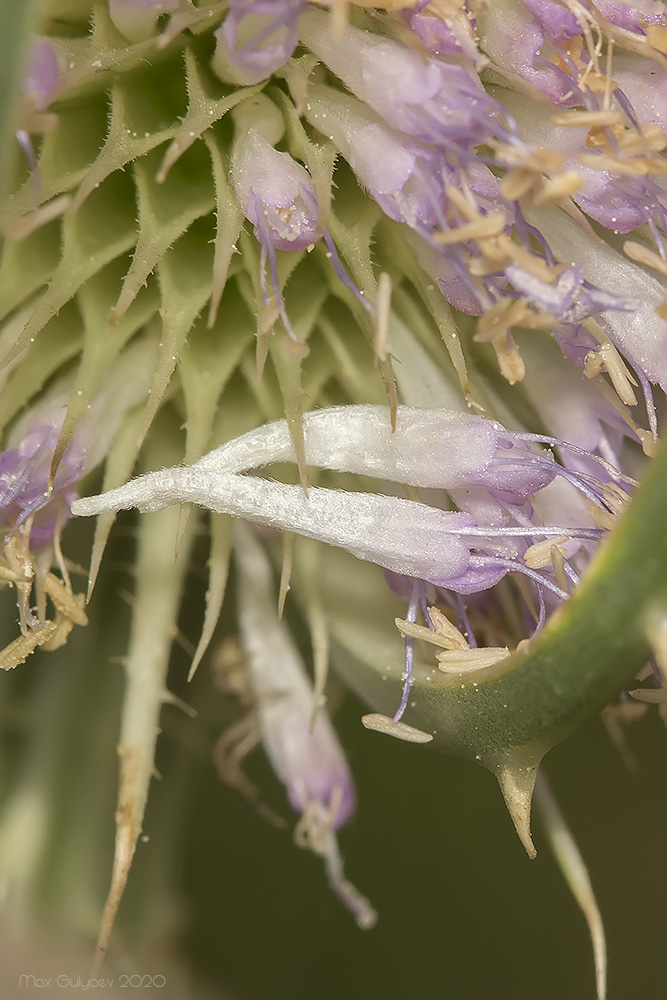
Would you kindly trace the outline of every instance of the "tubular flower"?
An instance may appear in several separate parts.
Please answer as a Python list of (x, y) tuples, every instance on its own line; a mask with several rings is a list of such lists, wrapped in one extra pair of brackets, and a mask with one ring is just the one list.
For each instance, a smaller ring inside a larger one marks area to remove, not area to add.
[(327, 716), (319, 711), (313, 720), (314, 694), (302, 661), (287, 628), (278, 621), (269, 557), (248, 530), (238, 526), (235, 533), (235, 553), (239, 574), (239, 619), (240, 633), (247, 656), (248, 677), (257, 714), (262, 743), (276, 773), (286, 787), (291, 805), (302, 816), (295, 834), (297, 842), (324, 856), (328, 877), (333, 890), (354, 914), (360, 927), (369, 929), (378, 919), (371, 905), (344, 877), (335, 834), (350, 818), (356, 808), (354, 785), (342, 750)]
[[(278, 827), (270, 783), (276, 778), (296, 815), (295, 840), (322, 858), (330, 886), (363, 929), (375, 925), (376, 911), (345, 876), (341, 851), (372, 827), (364, 752), (384, 754), (372, 782), (392, 772), (400, 749), (360, 730), (347, 760), (348, 733), (332, 717), (348, 687), (369, 707), (362, 726), (418, 745), (404, 749), (412, 786), (420, 790), (420, 743), (480, 764), (495, 775), (521, 843), (534, 856), (529, 814), (537, 773), (546, 752), (601, 711), (615, 743), (632, 763), (621, 722), (667, 706), (666, 458), (661, 451), (667, 384), (667, 16), (658, 0), (386, 0), (385, 4), (259, 0), (44, 0), (29, 38), (8, 26), (8, 86), (0, 116), (8, 162), (0, 179), (0, 585), (4, 593), (2, 754), (17, 773), (0, 788), (0, 884), (11, 924), (68, 924), (91, 948), (90, 927), (100, 916), (94, 966), (133, 970), (186, 947), (182, 899), (166, 857), (207, 830), (246, 873), (254, 933), (264, 915), (220, 785), (199, 798), (200, 768), (211, 767)], [(606, 958), (601, 919), (583, 863), (545, 780), (536, 792), (551, 844), (592, 932), (598, 1000), (605, 997)], [(297, 918), (316, 925), (321, 915), (291, 883), (270, 940)], [(402, 846), (390, 904), (406, 899), (426, 852)], [(448, 898), (434, 915), (411, 903), (410, 921), (400, 920), (400, 949), (440, 923)], [(230, 950), (232, 992), (264, 995), (257, 967)], [(218, 921), (225, 941), (251, 936), (230, 884)], [(250, 781), (240, 764), (258, 743), (272, 768)], [(45, 656), (69, 642), (74, 632), (66, 684)], [(98, 895), (110, 845), (99, 830), (116, 826), (108, 895)], [(140, 853), (147, 892), (124, 895)], [(130, 567), (133, 591), (128, 612), (114, 575)], [(290, 952), (290, 992), (302, 993), (298, 957)], [(189, 671), (176, 661), (175, 636), (191, 651)], [(174, 959), (175, 995), (188, 995), (181, 963)], [(123, 655), (124, 688), (104, 668)], [(91, 624), (76, 578), (87, 571)], [(373, 969), (374, 992), (397, 988)], [(118, 790), (107, 782), (118, 747)], [(168, 704), (186, 708), (188, 720), (175, 721)], [(31, 684), (15, 668), (30, 658)], [(331, 972), (334, 994), (350, 992)]]
[[(6, 448), (0, 453), (0, 528), (3, 540), (2, 567), (3, 584), (12, 583), (17, 592), (22, 636), (7, 647), (0, 656), (1, 667), (8, 669), (23, 661), (34, 648), (49, 643), (48, 648), (56, 648), (64, 640), (62, 619), (69, 620), (69, 625), (86, 623), (80, 599), (74, 594), (60, 548), (60, 536), (71, 514), (71, 506), (78, 495), (76, 487), (81, 479), (104, 460), (128, 410), (137, 405), (146, 390), (145, 378), (131, 374), (137, 364), (145, 363), (147, 352), (136, 346), (112, 366), (105, 386), (100, 389), (72, 433), (56, 466), (53, 459), (62, 440), (72, 388), (71, 379), (64, 379), (38, 404), (30, 408), (16, 423), (9, 435)], [(55, 623), (44, 617), (44, 595), (38, 600), (38, 615), (34, 614), (30, 604), (33, 582), (50, 597), (58, 613)], [(62, 583), (50, 572), (52, 563), (58, 565), (62, 575)]]
[(216, 51), (213, 63), (214, 71), (223, 79), (234, 83), (253, 84), (267, 79), (284, 65), (293, 53), (297, 43), (297, 19), (306, 6), (305, 0), (231, 0), (229, 12), (216, 34)]

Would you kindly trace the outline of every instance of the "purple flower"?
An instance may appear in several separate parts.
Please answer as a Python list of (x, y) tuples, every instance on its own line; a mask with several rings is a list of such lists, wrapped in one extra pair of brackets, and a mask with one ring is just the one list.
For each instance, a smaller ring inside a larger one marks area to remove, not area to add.
[(331, 888), (353, 913), (361, 927), (369, 928), (375, 923), (376, 915), (371, 905), (344, 877), (335, 834), (354, 814), (356, 803), (354, 783), (342, 749), (327, 714), (321, 709), (314, 714), (314, 693), (302, 660), (288, 630), (278, 617), (270, 562), (263, 548), (248, 529), (239, 524), (235, 531), (235, 553), (238, 576), (238, 615), (248, 674), (263, 746), (276, 774), (286, 788), (291, 807), (302, 816), (296, 830), (297, 842), (323, 856)]
[(391, 40), (349, 26), (341, 40), (331, 38), (326, 14), (312, 10), (304, 14), (299, 23), (300, 37), (359, 99), (368, 104), (392, 127), (425, 141), (461, 149), (482, 143), (495, 134), (506, 134), (503, 109), (487, 95), (478, 77), (458, 64), (427, 58)]
[(552, 315), (562, 324), (577, 325), (587, 318), (608, 311), (632, 313), (639, 308), (641, 302), (635, 297), (619, 295), (599, 289), (584, 280), (581, 268), (576, 265), (572, 265), (563, 271), (553, 284), (546, 283), (517, 265), (510, 265), (505, 272), (512, 283), (513, 287), (543, 311)]
[[(276, 150), (274, 144), (280, 140), (284, 127), (280, 112), (265, 95), (260, 94), (243, 102), (234, 112), (237, 136), (232, 155), (232, 180), (236, 195), (246, 217), (252, 224), (261, 248), (260, 281), (265, 308), (269, 317), (277, 309), (293, 345), (300, 352), (305, 351), (290, 323), (285, 307), (278, 275), (276, 251), (298, 252), (310, 248), (323, 236), (327, 245), (332, 264), (339, 278), (370, 312), (374, 309), (364, 298), (343, 268), (331, 235), (324, 226), (313, 181), (306, 169), (294, 160), (289, 153)], [(267, 262), (273, 288), (273, 297), (269, 292), (266, 280)]]
[(308, 172), (287, 153), (278, 151), (264, 138), (259, 129), (253, 129), (237, 138), (232, 158), (232, 180), (238, 200), (248, 220), (253, 224), (257, 238), (263, 247), (291, 251), (303, 250), (317, 241), (321, 235), (316, 196), (312, 180)]
[[(374, 477), (408, 485), (448, 490), (464, 486), (479, 485), (513, 494), (523, 499), (551, 482), (559, 469), (549, 456), (533, 454), (520, 438), (491, 421), (465, 412), (399, 407), (393, 432), (388, 411), (385, 407), (362, 404), (328, 408), (304, 414), (304, 436), (306, 463), (311, 466)], [(276, 462), (297, 461), (287, 422), (280, 420), (249, 432), (204, 456), (193, 467), (228, 474), (248, 471)]]
[(449, 10), (432, 4), (431, 0), (419, 0), (413, 7), (406, 7), (401, 13), (412, 32), (429, 51), (438, 56), (457, 56), (463, 54), (477, 66), (481, 59), (475, 43), (471, 22), (464, 7)]
[(632, 0), (628, 2), (621, 0), (595, 0), (595, 7), (611, 24), (631, 32), (645, 35), (645, 29), (648, 24), (663, 25), (667, 23), (667, 15), (664, 8), (664, 4), (656, 0)]
[(543, 575), (536, 575), (518, 559), (530, 540), (552, 535), (598, 538), (599, 532), (533, 524), (525, 501), (559, 475), (602, 509), (608, 509), (604, 484), (560, 467), (548, 453), (532, 451), (531, 441), (564, 444), (536, 436), (509, 432), (496, 423), (463, 414), (399, 408), (393, 434), (388, 411), (378, 406), (353, 406), (312, 413), (307, 420), (305, 461), (322, 466), (412, 485), (446, 488), (481, 486), (500, 504), (504, 524), (481, 525), (471, 514), (442, 509), (392, 496), (318, 488), (303, 488), (228, 471), (295, 457), (285, 422), (278, 422), (222, 447), (193, 466), (154, 472), (101, 496), (75, 503), (74, 513), (85, 516), (132, 507), (147, 511), (190, 501), (214, 510), (310, 537), (344, 549), (389, 571), (467, 594), (486, 588), (510, 571), (521, 572), (563, 598), (563, 591)]
[(532, 13), (539, 22), (550, 41), (566, 41), (574, 38), (581, 34), (582, 24), (573, 11), (555, 0), (522, 0), (523, 5)]
[[(244, 132), (239, 129), (232, 157), (232, 181), (238, 199), (245, 216), (252, 224), (261, 248), (260, 281), (265, 310), (271, 317), (274, 303), (292, 343), (298, 345), (298, 338), (287, 315), (278, 274), (276, 250), (296, 252), (312, 246), (322, 234), (315, 188), (308, 172), (287, 153), (276, 150), (257, 127)], [(267, 261), (273, 288), (273, 297), (269, 292), (266, 279)], [(299, 343), (299, 350), (305, 350)]]
[(60, 79), (60, 67), (58, 57), (55, 49), (51, 42), (45, 38), (36, 38), (30, 46), (27, 66), (23, 80), (23, 91), (30, 104), (35, 110), (42, 111), (48, 107), (53, 93)]
[(97, 498), (76, 501), (72, 509), (76, 515), (84, 516), (133, 507), (147, 512), (184, 502), (193, 502), (219, 513), (224, 513), (302, 535), (343, 549), (360, 559), (369, 561), (394, 573), (429, 582), (465, 594), (487, 589), (510, 571), (523, 573), (562, 598), (566, 595), (545, 577), (535, 577), (517, 558), (513, 540), (563, 534), (598, 538), (600, 533), (577, 529), (515, 524), (498, 528), (479, 525), (470, 514), (445, 510), (391, 496), (310, 487), (306, 496), (301, 487), (241, 475), (221, 475), (205, 469), (193, 467), (152, 473)]
[[(511, 77), (516, 77), (534, 87), (556, 104), (569, 106), (577, 103), (567, 79), (549, 60), (538, 55), (543, 52), (549, 30), (555, 31), (554, 40), (572, 36), (576, 19), (564, 7), (546, 2), (522, 5), (517, 2), (490, 5), (479, 18), (481, 30), (481, 46), (488, 56)], [(530, 12), (535, 7), (535, 15), (539, 9), (541, 16), (532, 16)], [(581, 34), (581, 27), (577, 27), (576, 35)]]
[(215, 72), (224, 80), (239, 84), (253, 84), (269, 78), (290, 58), (297, 43), (297, 19), (306, 6), (306, 0), (230, 0), (229, 13), (216, 33), (217, 46), (212, 66)]
[(38, 550), (50, 542), (55, 532), (63, 527), (70, 514), (70, 502), (78, 496), (72, 487), (85, 472), (85, 455), (80, 438), (73, 440), (62, 459), (53, 483), (48, 485), (51, 462), (66, 411), (66, 404), (62, 401), (41, 408), (18, 426), (11, 436), (7, 447), (0, 455), (0, 522), (5, 529), (10, 529), (34, 515), (30, 537), (30, 548)]
[(34, 552), (49, 544), (71, 516), (71, 504), (78, 495), (74, 485), (102, 461), (129, 408), (137, 405), (145, 397), (149, 344), (138, 343), (126, 351), (111, 368), (103, 386), (99, 389), (76, 428), (51, 481), (52, 460), (67, 411), (71, 390), (70, 380), (55, 386), (51, 394), (24, 414), (17, 422), (9, 435), (5, 449), (0, 454), (0, 526), (11, 531), (31, 518), (30, 547)]
[(443, 198), (444, 164), (440, 164), (435, 149), (405, 136), (388, 126), (366, 106), (354, 98), (331, 88), (314, 84), (309, 88), (306, 116), (313, 126), (328, 136), (350, 165), (361, 183), (389, 217), (419, 230), (436, 227), (438, 221), (438, 207)]

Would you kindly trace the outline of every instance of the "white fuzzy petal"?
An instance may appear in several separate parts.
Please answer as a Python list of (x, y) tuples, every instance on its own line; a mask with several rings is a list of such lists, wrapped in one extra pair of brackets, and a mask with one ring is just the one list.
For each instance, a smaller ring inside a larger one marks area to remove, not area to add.
[(192, 502), (212, 510), (293, 532), (345, 549), (354, 555), (400, 574), (438, 582), (464, 574), (469, 564), (469, 550), (457, 535), (473, 522), (467, 515), (443, 511), (420, 503), (382, 495), (313, 488), (305, 495), (302, 488), (249, 476), (220, 474), (196, 467), (168, 469), (149, 474), (101, 496), (76, 501), (71, 508), (77, 516), (89, 516), (108, 511), (137, 507), (143, 511), (154, 511), (177, 503)]

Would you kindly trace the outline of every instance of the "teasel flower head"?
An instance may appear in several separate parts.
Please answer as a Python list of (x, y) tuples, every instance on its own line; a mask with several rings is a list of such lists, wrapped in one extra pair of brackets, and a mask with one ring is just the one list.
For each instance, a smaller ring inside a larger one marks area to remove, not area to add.
[[(224, 777), (263, 809), (265, 787), (251, 795), (237, 768), (242, 751), (259, 740), (299, 819), (296, 838), (324, 857), (331, 886), (364, 927), (375, 913), (343, 875), (336, 837), (352, 839), (356, 792), (329, 714), (340, 679), (368, 704), (366, 728), (468, 758), (495, 773), (522, 842), (531, 856), (530, 808), (537, 769), (547, 751), (636, 683), (652, 654), (653, 671), (636, 702), (661, 702), (666, 659), (664, 633), (664, 460), (658, 452), (667, 386), (667, 205), (665, 201), (665, 14), (654, 0), (482, 0), (318, 6), (300, 1), (45, 0), (15, 81), (24, 102), (5, 119), (14, 160), (2, 181), (0, 289), (0, 507), (2, 580), (17, 591), (20, 633), (2, 653), (1, 665), (14, 668), (33, 654), (34, 692), (6, 677), (45, 733), (49, 710), (47, 658), (77, 624), (102, 660), (107, 632), (122, 636), (109, 596), (116, 548), (133, 579), (122, 703), (92, 691), (79, 732), (108, 734), (105, 762), (120, 752), (112, 883), (104, 907), (92, 888), (69, 895), (68, 917), (86, 935), (102, 910), (96, 960), (118, 959), (113, 928), (144, 830), (158, 833), (146, 810), (165, 703), (201, 710), (177, 739), (194, 748), (222, 729), (223, 700), (204, 668), (229, 641), (240, 647), (252, 731), (242, 719)], [(22, 914), (35, 909), (46, 859), (60, 859), (45, 788), (47, 772), (60, 793), (76, 781), (50, 750), (53, 768), (28, 768), (0, 809), (0, 873)], [(575, 847), (562, 862), (589, 919), (596, 953), (598, 997), (604, 996), (603, 940)], [(163, 879), (141, 904), (155, 937), (172, 940), (177, 905)], [(178, 616), (192, 577), (207, 577), (201, 629)], [(75, 578), (90, 557), (88, 596), (113, 624), (89, 626)], [(192, 646), (189, 690), (168, 661), (181, 632)], [(561, 819), (543, 786), (544, 815), (558, 844)], [(98, 885), (81, 869), (77, 881), (63, 858), (59, 885)], [(87, 858), (95, 872), (107, 861), (90, 835)], [(187, 811), (168, 804), (167, 834)], [(16, 836), (29, 819), (31, 841)]]

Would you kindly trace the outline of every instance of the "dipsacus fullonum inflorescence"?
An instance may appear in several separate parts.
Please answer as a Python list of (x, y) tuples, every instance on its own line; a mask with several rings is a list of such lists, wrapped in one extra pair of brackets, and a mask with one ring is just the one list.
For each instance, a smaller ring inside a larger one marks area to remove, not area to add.
[[(0, 656), (6, 671), (62, 645), (87, 619), (76, 577), (81, 549), (71, 517), (96, 515), (88, 594), (114, 563), (105, 550), (117, 511), (138, 507), (135, 577), (120, 729), (120, 778), (112, 881), (98, 938), (98, 965), (106, 951), (142, 829), (167, 682), (167, 669), (188, 567), (201, 559), (202, 533), (210, 540), (206, 610), (190, 676), (210, 648), (218, 666), (234, 641), (234, 679), (217, 676), (218, 688), (240, 692), (248, 714), (217, 741), (218, 770), (266, 815), (274, 815), (240, 768), (245, 754), (260, 742), (299, 819), (295, 840), (323, 856), (330, 885), (364, 928), (375, 923), (375, 910), (344, 875), (336, 834), (356, 810), (351, 772), (327, 711), (328, 665), (370, 705), (365, 727), (479, 761), (496, 775), (521, 840), (531, 855), (530, 810), (537, 769), (546, 751), (630, 688), (634, 713), (664, 698), (664, 480), (658, 448), (667, 379), (667, 18), (659, 0), (440, 0), (355, 6), (275, 0), (43, 0), (30, 37), (18, 36), (14, 110), (7, 117), (0, 281), (0, 422), (7, 430), (0, 462), (1, 583), (15, 592), (19, 621)], [(31, 770), (2, 800), (0, 863), (10, 905), (29, 912), (39, 866), (51, 848), (48, 823), (29, 812), (44, 792)], [(604, 936), (585, 868), (543, 778), (537, 796), (556, 853), (589, 923), (596, 953), (598, 996), (605, 995)], [(239, 622), (218, 627), (231, 563), (230, 602)], [(280, 585), (273, 588), (278, 533), (285, 533)], [(303, 628), (310, 633), (312, 680), (304, 664)], [(35, 835), (24, 845), (14, 832), (30, 819)], [(103, 466), (102, 481), (84, 478)]]

